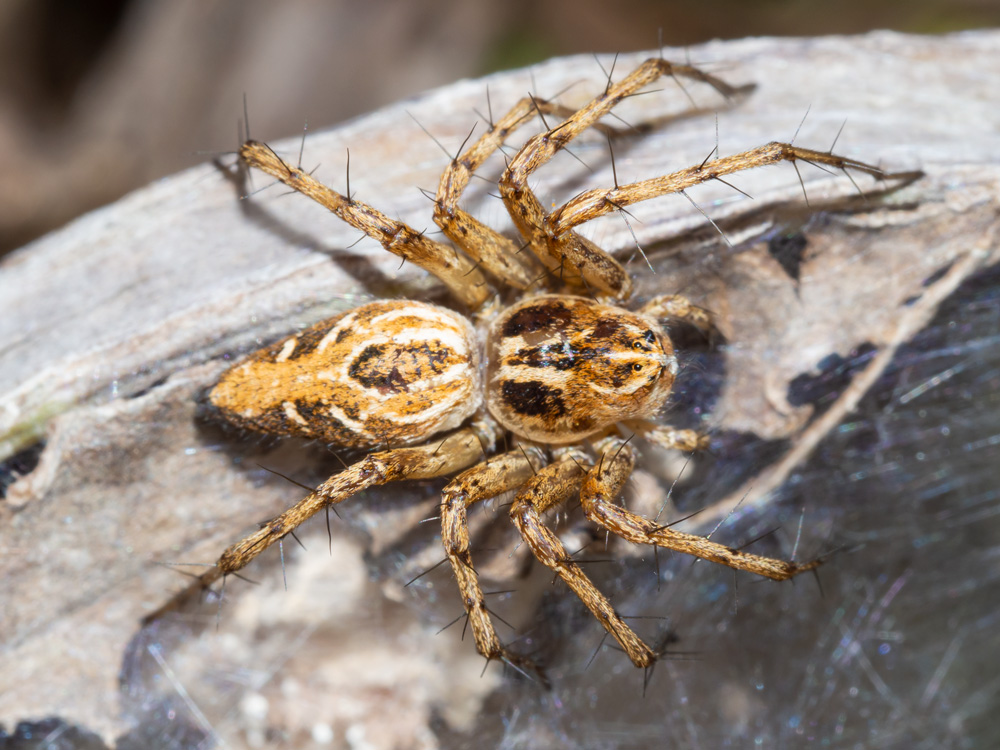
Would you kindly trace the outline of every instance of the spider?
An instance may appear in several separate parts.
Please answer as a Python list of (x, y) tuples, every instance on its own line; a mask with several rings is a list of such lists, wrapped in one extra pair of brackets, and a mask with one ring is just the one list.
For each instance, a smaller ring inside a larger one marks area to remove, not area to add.
[[(747, 93), (753, 86), (735, 87), (693, 66), (649, 58), (577, 111), (532, 96), (522, 100), (446, 167), (434, 201), (434, 221), (455, 246), (441, 244), (347, 195), (341, 195), (281, 158), (267, 145), (249, 139), (239, 150), (240, 159), (319, 203), (393, 253), (435, 274), (467, 315), (418, 300), (384, 300), (366, 304), (257, 351), (225, 373), (207, 396), (212, 409), (234, 425), (269, 434), (306, 437), (369, 453), (320, 484), (302, 500), (227, 549), (182, 595), (235, 573), (314, 514), (377, 484), (457, 475), (441, 490), (442, 537), (479, 653), (523, 671), (536, 668), (529, 659), (508, 649), (497, 636), (471, 554), (467, 512), (471, 505), (513, 491), (510, 518), (536, 558), (570, 586), (637, 667), (650, 668), (659, 656), (625, 622), (544, 522), (544, 512), (578, 497), (587, 520), (632, 543), (661, 546), (780, 581), (816, 567), (821, 560), (799, 563), (763, 557), (661, 525), (616, 503), (636, 463), (637, 453), (623, 427), (660, 446), (690, 452), (708, 447), (708, 436), (651, 421), (668, 399), (679, 365), (662, 320), (682, 321), (709, 332), (711, 315), (680, 295), (658, 295), (633, 310), (625, 308), (633, 285), (623, 265), (573, 229), (597, 217), (745, 169), (797, 160), (886, 179), (913, 179), (915, 173), (893, 174), (854, 159), (777, 142), (641, 182), (586, 191), (548, 213), (528, 185), (528, 178), (583, 131), (596, 126), (621, 101), (664, 75), (705, 83), (729, 99)], [(538, 114), (562, 118), (560, 123), (528, 139), (508, 163), (499, 181), (500, 194), (524, 244), (492, 231), (458, 206), (473, 173), (520, 127)]]

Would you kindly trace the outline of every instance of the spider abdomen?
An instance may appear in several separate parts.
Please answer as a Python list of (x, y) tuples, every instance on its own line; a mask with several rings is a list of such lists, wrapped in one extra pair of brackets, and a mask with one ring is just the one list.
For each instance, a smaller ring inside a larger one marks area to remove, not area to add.
[(479, 345), (472, 325), (456, 312), (417, 301), (375, 301), (316, 325), (261, 350), (227, 371), (210, 393), (209, 400), (228, 421), (248, 429), (273, 434), (303, 436), (357, 448), (416, 443), (437, 432), (455, 428), (476, 411), (481, 400)]
[(545, 295), (522, 302), (506, 310), (492, 325), (488, 342), (487, 406), (494, 417), (513, 433), (541, 442), (561, 444), (578, 441), (619, 420), (647, 416), (658, 409), (667, 398), (678, 369), (671, 342), (654, 322), (621, 308), (601, 304), (585, 298), (563, 295)]

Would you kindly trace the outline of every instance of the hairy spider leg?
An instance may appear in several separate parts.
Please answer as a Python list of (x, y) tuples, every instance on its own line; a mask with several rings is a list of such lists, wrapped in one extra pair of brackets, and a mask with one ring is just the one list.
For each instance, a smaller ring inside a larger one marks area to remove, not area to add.
[(574, 457), (569, 455), (539, 471), (519, 492), (511, 509), (511, 517), (537, 559), (561, 577), (619, 644), (637, 667), (651, 667), (658, 655), (624, 621), (607, 598), (593, 584), (578, 564), (569, 557), (560, 541), (542, 521), (541, 513), (579, 493), (585, 515), (600, 526), (631, 542), (661, 546), (778, 580), (784, 580), (819, 565), (820, 561), (798, 564), (760, 556), (733, 549), (701, 537), (674, 531), (613, 504), (634, 466), (634, 450), (618, 438), (603, 441), (604, 457), (588, 470)]
[[(476, 219), (457, 205), (474, 174), (492, 154), (496, 152), (515, 131), (538, 115), (542, 117), (549, 114), (562, 118), (570, 117), (575, 110), (543, 99), (524, 97), (495, 123), (489, 122), (489, 129), (467, 149), (451, 161), (441, 177), (435, 199), (434, 221), (451, 240), (493, 276), (509, 286), (521, 290), (528, 288), (537, 280), (539, 270), (533, 256), (524, 254), (517, 243)], [(620, 130), (598, 124), (597, 128), (611, 136), (621, 135)]]
[(537, 559), (549, 568), (568, 585), (606, 629), (621, 645), (635, 665), (643, 667), (651, 666), (656, 660), (656, 655), (624, 621), (607, 598), (594, 584), (567, 552), (559, 539), (544, 523), (541, 516), (545, 511), (578, 495), (584, 479), (588, 474), (589, 459), (582, 455), (567, 453), (563, 458), (539, 471), (518, 493), (510, 512), (512, 520)]
[(392, 219), (364, 203), (338, 193), (312, 177), (309, 173), (284, 161), (268, 145), (255, 141), (247, 141), (240, 147), (239, 156), (246, 164), (261, 170), (328, 209), (346, 223), (381, 243), (386, 250), (425, 269), (442, 281), (457, 300), (471, 310), (477, 310), (492, 296), (492, 292), (482, 272), (470, 258), (447, 245), (432, 240), (405, 224)]
[(688, 188), (740, 171), (785, 162), (795, 164), (800, 161), (844, 171), (852, 170), (875, 177), (879, 181), (892, 180), (904, 183), (918, 178), (922, 173), (918, 171), (890, 173), (870, 164), (831, 153), (798, 147), (788, 143), (773, 142), (738, 154), (710, 160), (670, 174), (625, 185), (586, 191), (571, 199), (547, 217), (547, 229), (557, 238), (583, 223), (638, 202), (664, 195), (682, 192)]
[(496, 428), (491, 422), (476, 423), (421, 446), (392, 449), (371, 453), (325, 481), (299, 502), (265, 524), (259, 529), (228, 548), (215, 564), (167, 602), (164, 606), (144, 618), (147, 623), (167, 612), (176, 609), (194, 593), (202, 591), (221, 578), (238, 572), (270, 546), (282, 539), (319, 511), (347, 499), (369, 487), (406, 479), (427, 479), (443, 476), (468, 467), (482, 456), (485, 442), (490, 448), (495, 444)]
[(677, 320), (693, 326), (706, 335), (711, 334), (715, 329), (712, 317), (710, 312), (693, 304), (689, 299), (681, 295), (669, 294), (653, 297), (637, 310), (639, 314), (656, 321), (664, 319)]
[(597, 470), (590, 472), (584, 481), (581, 491), (581, 505), (587, 518), (616, 535), (633, 543), (655, 545), (742, 570), (775, 580), (782, 581), (817, 567), (823, 561), (815, 560), (801, 564), (757, 555), (714, 542), (704, 537), (680, 532), (632, 512), (614, 503), (635, 466), (636, 454), (634, 448), (620, 439), (613, 438), (605, 441), (599, 448), (605, 452)]
[(920, 176), (921, 172), (888, 173), (873, 165), (838, 155), (776, 142), (738, 154), (713, 160), (664, 176), (612, 188), (587, 191), (573, 198), (549, 215), (528, 185), (528, 177), (574, 138), (606, 114), (623, 99), (664, 75), (682, 75), (706, 82), (728, 98), (747, 90), (733, 87), (695, 68), (673, 64), (657, 57), (646, 61), (618, 83), (607, 87), (605, 92), (556, 127), (532, 137), (512, 160), (500, 180), (499, 187), (512, 219), (535, 253), (551, 268), (568, 266), (582, 276), (588, 285), (619, 298), (627, 298), (632, 284), (623, 268), (606, 253), (573, 231), (574, 227), (637, 202), (673, 193), (735, 172), (785, 161), (793, 163), (803, 161), (844, 171), (853, 170), (871, 175), (880, 180), (910, 181)]
[(529, 176), (548, 161), (578, 135), (596, 123), (623, 99), (663, 76), (682, 76), (706, 83), (725, 96), (730, 97), (743, 93), (747, 88), (737, 88), (692, 66), (675, 64), (657, 58), (647, 60), (617, 84), (609, 83), (604, 92), (555, 127), (532, 137), (511, 160), (499, 183), (501, 195), (516, 226), (533, 251), (546, 266), (553, 270), (567, 268), (571, 274), (567, 280), (572, 280), (575, 273), (578, 285), (590, 286), (619, 299), (627, 298), (631, 290), (631, 279), (618, 261), (589, 241), (572, 231), (552, 231), (548, 215), (528, 184)]
[(540, 673), (527, 658), (513, 654), (505, 648), (497, 635), (472, 561), (467, 511), (470, 506), (521, 486), (546, 462), (545, 453), (538, 448), (529, 446), (493, 457), (463, 472), (443, 489), (441, 507), (442, 542), (456, 578), (478, 651), (488, 660), (501, 660), (515, 667)]

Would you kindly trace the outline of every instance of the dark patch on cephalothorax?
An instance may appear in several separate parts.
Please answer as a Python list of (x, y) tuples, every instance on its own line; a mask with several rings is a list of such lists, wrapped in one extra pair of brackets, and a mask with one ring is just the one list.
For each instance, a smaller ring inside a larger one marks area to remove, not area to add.
[(614, 388), (620, 388), (631, 379), (634, 371), (633, 365), (629, 364), (614, 366), (611, 378), (611, 382)]
[(612, 338), (622, 327), (621, 323), (613, 319), (600, 319), (592, 332), (593, 338)]
[(551, 388), (539, 381), (528, 381), (522, 382), (506, 380), (502, 382), (501, 391), (504, 402), (516, 413), (527, 416), (536, 416), (559, 417), (566, 413), (566, 408), (560, 390)]
[(503, 335), (507, 337), (521, 335), (532, 332), (565, 328), (572, 321), (572, 315), (563, 302), (554, 300), (549, 300), (526, 306), (520, 309), (511, 316), (504, 325)]

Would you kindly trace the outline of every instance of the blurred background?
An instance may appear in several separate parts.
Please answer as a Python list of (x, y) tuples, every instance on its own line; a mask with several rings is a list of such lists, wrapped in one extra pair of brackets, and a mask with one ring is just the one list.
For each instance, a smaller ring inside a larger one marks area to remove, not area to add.
[(110, 202), (132, 189), (236, 147), (245, 92), (255, 136), (270, 139), (326, 126), (451, 81), (573, 53), (628, 51), (656, 47), (659, 29), (666, 46), (683, 46), (711, 39), (761, 35), (855, 34), (879, 27), (924, 34), (1000, 25), (1000, 0), (843, 0), (837, 4), (805, 0), (704, 0), (698, 4), (649, 0), (585, 0), (478, 2), (463, 0), (372, 0), (365, 2), (298, 0), (213, 0), (205, 3), (168, 0), (92, 0), (84, 4), (53, 0), (0, 0), (0, 255), (93, 208)]

